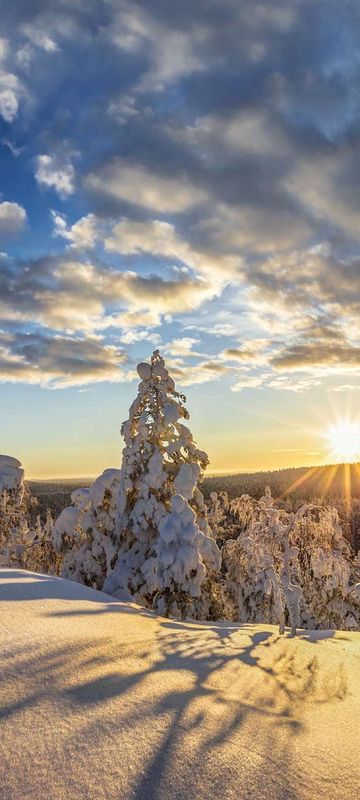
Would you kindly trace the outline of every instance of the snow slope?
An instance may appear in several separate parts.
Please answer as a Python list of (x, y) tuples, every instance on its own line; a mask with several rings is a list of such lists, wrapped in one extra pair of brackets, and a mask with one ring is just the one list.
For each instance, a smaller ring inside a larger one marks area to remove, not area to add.
[(266, 625), (180, 623), (160, 618), (138, 607), (120, 603), (106, 595), (64, 580), (15, 570), (0, 570), (0, 800), (106, 800), (248, 800), (316, 800), (353, 800), (359, 793), (360, 633), (307, 632), (296, 639), (278, 636), (276, 628)]

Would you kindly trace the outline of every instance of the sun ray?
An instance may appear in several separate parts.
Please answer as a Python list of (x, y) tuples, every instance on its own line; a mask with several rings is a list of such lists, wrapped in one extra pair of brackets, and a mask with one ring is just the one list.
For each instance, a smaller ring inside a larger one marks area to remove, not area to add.
[(335, 464), (330, 466), (326, 469), (325, 475), (322, 484), (320, 494), (321, 499), (324, 500), (336, 477), (339, 468), (339, 464)]
[(357, 473), (357, 477), (359, 482), (360, 482), (360, 465), (359, 463), (355, 463), (354, 465), (355, 473)]
[(279, 499), (283, 499), (304, 484), (308, 480), (321, 470), (323, 468), (319, 467), (311, 467), (303, 474), (298, 478), (281, 494)]
[(344, 490), (345, 506), (347, 514), (349, 513), (351, 506), (351, 469), (350, 464), (344, 462), (343, 468), (344, 476), (343, 474), (344, 480)]

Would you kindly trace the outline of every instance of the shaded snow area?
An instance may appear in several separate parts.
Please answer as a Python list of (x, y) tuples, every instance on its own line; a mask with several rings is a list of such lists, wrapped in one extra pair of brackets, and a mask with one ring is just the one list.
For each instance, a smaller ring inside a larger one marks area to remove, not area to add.
[(294, 639), (279, 636), (275, 626), (171, 621), (66, 580), (11, 569), (0, 571), (0, 800), (167, 800), (297, 800), (323, 798), (327, 800), (353, 800), (358, 796), (360, 777), (358, 750), (360, 709), (360, 633), (308, 631)]

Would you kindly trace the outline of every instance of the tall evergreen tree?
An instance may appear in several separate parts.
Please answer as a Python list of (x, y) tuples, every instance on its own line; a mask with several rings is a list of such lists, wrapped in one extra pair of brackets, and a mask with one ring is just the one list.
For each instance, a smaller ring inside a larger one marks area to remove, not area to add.
[[(177, 391), (159, 352), (155, 350), (149, 363), (140, 363), (137, 368), (140, 379), (137, 396), (130, 407), (128, 420), (122, 424), (121, 432), (125, 441), (121, 470), (107, 470), (88, 491), (74, 498), (75, 508), (65, 509), (55, 525), (54, 538), (57, 548), (72, 545), (64, 560), (64, 575), (98, 587), (118, 597), (132, 599), (165, 613), (181, 615), (208, 616), (216, 593), (220, 593), (211, 576), (220, 569), (220, 552), (209, 528), (203, 496), (198, 486), (208, 462), (208, 455), (198, 448), (189, 429), (184, 423), (190, 417), (185, 406), (186, 397)], [(107, 475), (109, 479), (104, 491), (104, 479)], [(104, 518), (107, 503), (108, 517)]]

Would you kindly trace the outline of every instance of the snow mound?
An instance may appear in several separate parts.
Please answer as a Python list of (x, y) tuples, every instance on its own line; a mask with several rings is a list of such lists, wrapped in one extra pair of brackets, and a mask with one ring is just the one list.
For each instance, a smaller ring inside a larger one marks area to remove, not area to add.
[[(106, 800), (252, 800), (312, 800), (320, 796), (332, 800), (349, 800), (358, 796), (360, 777), (358, 748), (360, 633), (326, 631), (304, 632), (295, 639), (279, 637), (275, 626), (170, 621), (134, 605), (121, 603), (100, 592), (63, 579), (8, 569), (0, 571), (0, 709), (1, 729), (0, 794), (2, 800), (62, 800), (66, 798)], [(176, 499), (172, 513), (181, 512)]]
[(24, 471), (21, 466), (21, 462), (17, 459), (13, 457), (4, 455), (0, 455), (0, 493), (4, 490), (13, 490), (19, 487), (23, 481)]

